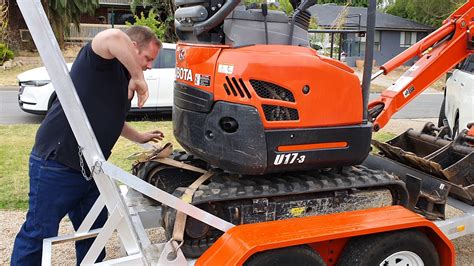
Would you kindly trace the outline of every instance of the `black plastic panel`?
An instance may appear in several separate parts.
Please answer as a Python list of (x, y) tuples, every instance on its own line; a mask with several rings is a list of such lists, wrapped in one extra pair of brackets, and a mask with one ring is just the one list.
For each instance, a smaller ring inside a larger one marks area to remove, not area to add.
[[(178, 141), (186, 150), (214, 166), (236, 173), (263, 174), (266, 168), (267, 158), (266, 144), (264, 131), (260, 116), (256, 108), (251, 106), (241, 105), (225, 102), (216, 102), (211, 112), (207, 114), (184, 109), (175, 104), (173, 110), (173, 127), (174, 135)], [(221, 127), (223, 118), (227, 119), (231, 118), (237, 122), (237, 129), (232, 133), (227, 132)]]
[[(296, 129), (270, 130), (265, 132), (265, 136), (267, 140), (268, 156), (268, 167), (267, 172), (280, 172), (287, 171), (306, 170), (318, 168), (335, 167), (360, 164), (369, 154), (372, 129), (371, 124), (346, 126)], [(278, 146), (285, 146), (324, 143), (331, 143), (334, 142), (346, 142), (348, 146), (340, 148), (324, 148), (309, 150), (297, 150), (285, 152), (278, 152)], [(277, 161), (277, 156), (281, 157)]]
[(213, 94), (187, 85), (179, 82), (175, 81), (174, 90), (174, 105), (175, 105), (181, 108), (193, 111), (202, 112), (206, 113), (210, 111), (213, 103)]

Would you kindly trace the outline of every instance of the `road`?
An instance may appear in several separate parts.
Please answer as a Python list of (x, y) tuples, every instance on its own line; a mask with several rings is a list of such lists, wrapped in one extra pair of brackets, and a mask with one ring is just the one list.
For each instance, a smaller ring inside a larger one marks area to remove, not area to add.
[[(0, 124), (18, 124), (41, 123), (43, 116), (28, 114), (21, 110), (18, 105), (17, 98), (17, 91), (15, 87), (0, 90)], [(406, 119), (429, 118), (434, 118), (439, 116), (439, 110), (442, 100), (442, 94), (423, 94), (406, 106), (403, 110), (396, 114), (393, 118)], [(371, 94), (370, 100), (376, 98), (378, 94)]]
[(18, 87), (11, 87), (7, 89), (5, 88), (0, 91), (0, 124), (37, 124), (41, 122), (44, 116), (35, 115), (26, 113), (19, 108), (17, 95), (18, 91)]

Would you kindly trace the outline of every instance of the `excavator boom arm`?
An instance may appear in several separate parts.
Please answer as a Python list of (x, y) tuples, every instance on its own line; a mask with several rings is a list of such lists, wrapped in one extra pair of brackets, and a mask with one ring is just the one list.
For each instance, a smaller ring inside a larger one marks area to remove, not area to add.
[(417, 56), (421, 58), (409, 69), (391, 86), (382, 93), (379, 98), (370, 102), (368, 108), (374, 131), (377, 131), (386, 125), (392, 116), (427, 88), (435, 81), (457, 64), (466, 58), (469, 54), (473, 52), (473, 36), (470, 31), (474, 29), (474, 0), (470, 0), (449, 17), (440, 28), (380, 67), (384, 74), (388, 74), (396, 68), (406, 62)]

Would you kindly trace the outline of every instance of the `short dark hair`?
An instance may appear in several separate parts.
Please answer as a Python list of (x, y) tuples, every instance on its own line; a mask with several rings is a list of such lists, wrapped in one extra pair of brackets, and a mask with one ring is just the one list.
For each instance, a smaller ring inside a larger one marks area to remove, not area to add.
[(125, 33), (129, 36), (132, 41), (136, 42), (139, 48), (141, 49), (145, 47), (151, 42), (152, 42), (157, 45), (160, 49), (162, 48), (162, 44), (153, 31), (149, 28), (145, 26), (134, 25), (126, 29)]

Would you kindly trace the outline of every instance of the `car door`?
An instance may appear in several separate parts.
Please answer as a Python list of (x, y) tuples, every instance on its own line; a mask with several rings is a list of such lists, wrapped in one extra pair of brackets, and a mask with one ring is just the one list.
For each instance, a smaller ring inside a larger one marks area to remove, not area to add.
[(459, 74), (457, 81), (459, 83), (460, 91), (459, 116), (459, 125), (460, 131), (467, 128), (467, 124), (474, 121), (474, 57), (472, 54), (467, 60)]
[(160, 52), (157, 68), (157, 72), (159, 77), (159, 84), (157, 92), (157, 107), (172, 107), (173, 103), (173, 95), (175, 76), (175, 67), (176, 61), (175, 48), (163, 48)]
[(158, 56), (153, 63), (152, 68), (145, 71), (144, 72), (144, 77), (147, 83), (149, 92), (149, 97), (147, 101), (143, 107), (147, 107), (154, 108), (158, 106), (158, 103), (159, 95), (158, 95), (160, 79), (159, 70), (157, 67), (161, 56), (161, 51)]
[(474, 56), (469, 56), (459, 69), (454, 70), (452, 75), (448, 80), (446, 84), (446, 99), (445, 112), (449, 125), (453, 131), (460, 131), (466, 127), (467, 123), (474, 121)]

